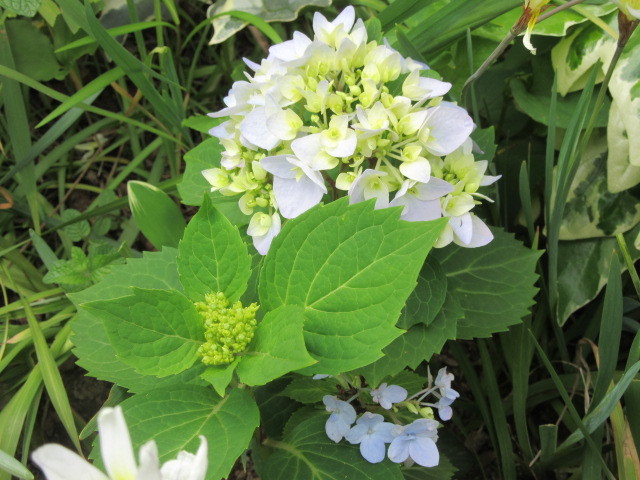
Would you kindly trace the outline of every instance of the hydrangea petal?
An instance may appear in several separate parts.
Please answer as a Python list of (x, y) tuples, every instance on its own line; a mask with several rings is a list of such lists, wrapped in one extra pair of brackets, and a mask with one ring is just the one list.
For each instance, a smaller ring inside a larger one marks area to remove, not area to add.
[(431, 438), (424, 436), (418, 436), (410, 442), (408, 446), (409, 456), (418, 464), (425, 467), (433, 467), (439, 465), (439, 453), (435, 442)]
[(368, 462), (373, 463), (379, 463), (383, 461), (385, 457), (385, 445), (384, 441), (376, 436), (367, 436), (360, 442), (360, 451), (362, 455)]
[(439, 156), (447, 155), (455, 150), (462, 145), (469, 136), (473, 130), (473, 121), (466, 111), (462, 108), (447, 102), (442, 102), (439, 106), (434, 108), (430, 114), (426, 122), (431, 137), (429, 141), (425, 144), (425, 148), (433, 154)]
[(284, 218), (294, 218), (318, 204), (321, 200), (325, 191), (309, 178), (303, 175), (298, 179), (287, 179), (279, 177), (275, 177), (273, 183), (274, 193), (278, 207)]

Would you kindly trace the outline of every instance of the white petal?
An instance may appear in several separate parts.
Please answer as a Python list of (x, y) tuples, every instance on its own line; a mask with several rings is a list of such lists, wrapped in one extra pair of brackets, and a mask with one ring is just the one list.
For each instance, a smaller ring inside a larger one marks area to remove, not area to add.
[(295, 166), (287, 160), (287, 155), (279, 155), (275, 156), (265, 157), (259, 161), (263, 169), (277, 177), (289, 179), (293, 179), (296, 175), (295, 170)]
[(208, 132), (211, 135), (217, 137), (221, 139), (230, 139), (234, 138), (235, 133), (234, 128), (231, 121), (226, 121), (210, 129)]
[(139, 454), (140, 465), (137, 473), (136, 480), (161, 480), (158, 452), (155, 441), (151, 440), (143, 445), (140, 449)]
[(303, 175), (300, 179), (286, 179), (275, 176), (273, 184), (274, 193), (278, 207), (284, 218), (294, 218), (318, 204), (324, 195), (324, 191), (312, 180)]
[(267, 125), (267, 119), (264, 106), (256, 108), (247, 115), (239, 125), (240, 131), (243, 137), (253, 144), (266, 150), (271, 150), (281, 142), (281, 140), (269, 132)]
[(494, 237), (491, 231), (481, 219), (474, 215), (473, 214), (471, 219), (472, 223), (472, 227), (473, 233), (472, 237), (468, 243), (463, 246), (470, 248), (474, 248), (481, 247), (486, 245), (492, 241)]
[(419, 182), (426, 183), (430, 181), (431, 167), (429, 161), (423, 158), (419, 160), (403, 162), (399, 168), (402, 174), (411, 179), (415, 180)]
[(355, 131), (351, 129), (347, 128), (344, 133), (345, 137), (340, 141), (339, 141), (335, 147), (331, 148), (326, 148), (327, 153), (335, 157), (342, 158), (351, 156), (355, 151), (357, 144), (357, 136)]
[(433, 98), (445, 95), (451, 88), (452, 84), (447, 82), (443, 82), (436, 79), (425, 77), (421, 77), (419, 80), (419, 86), (425, 90), (425, 98)]
[(313, 164), (316, 158), (322, 150), (321, 135), (319, 134), (312, 134), (292, 140), (291, 148), (298, 159), (308, 164)]
[(188, 480), (204, 480), (206, 475), (208, 464), (208, 444), (207, 440), (205, 436), (200, 435), (199, 438), (201, 443), (195, 456), (194, 464), (193, 462), (191, 474)]
[(348, 6), (332, 21), (332, 25), (336, 26), (340, 24), (344, 25), (345, 31), (348, 32), (352, 27), (355, 21), (355, 11), (353, 6)]
[(456, 217), (450, 217), (449, 223), (460, 242), (466, 246), (470, 243), (473, 233), (473, 225), (470, 213), (465, 213), (464, 215)]
[(180, 451), (175, 459), (168, 461), (162, 466), (161, 471), (162, 480), (187, 480), (191, 470), (195, 457), (194, 455), (185, 451)]
[(35, 450), (32, 454), (32, 459), (44, 473), (48, 480), (109, 480), (107, 476), (72, 451), (56, 444), (47, 444)]
[(426, 201), (439, 199), (441, 197), (453, 191), (454, 189), (453, 185), (446, 181), (432, 176), (427, 183), (421, 183), (416, 186), (418, 192), (416, 196), (421, 200)]
[(253, 239), (254, 246), (258, 252), (262, 255), (266, 255), (268, 252), (273, 239), (280, 232), (281, 228), (281, 220), (279, 214), (275, 213), (272, 217), (272, 223), (268, 231), (265, 235), (259, 236), (254, 236)]
[(135, 478), (137, 469), (130, 437), (129, 432), (120, 406), (115, 408), (105, 408), (100, 411), (98, 415), (98, 428), (100, 439), (100, 444), (103, 463), (107, 472), (111, 478)]
[(464, 143), (473, 130), (473, 121), (464, 108), (445, 102), (436, 107), (429, 117), (426, 124), (430, 131), (431, 139), (425, 146), (432, 154), (439, 156), (448, 155)]
[(439, 453), (435, 442), (431, 438), (423, 436), (419, 436), (409, 443), (409, 454), (414, 461), (420, 465), (426, 467), (433, 467), (439, 465)]
[(494, 176), (484, 175), (480, 183), (480, 186), (486, 186), (490, 185), (494, 183), (502, 177), (502, 175)]

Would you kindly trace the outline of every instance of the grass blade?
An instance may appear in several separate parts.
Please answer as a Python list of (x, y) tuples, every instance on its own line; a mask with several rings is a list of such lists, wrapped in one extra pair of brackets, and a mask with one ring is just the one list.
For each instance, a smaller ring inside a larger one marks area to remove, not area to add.
[(32, 480), (34, 477), (32, 473), (21, 463), (16, 459), (2, 450), (0, 450), (0, 469), (8, 473), (21, 479)]
[(618, 359), (622, 329), (623, 307), (623, 302), (620, 265), (617, 254), (614, 252), (611, 259), (609, 275), (605, 293), (598, 344), (600, 363), (599, 361), (598, 374), (594, 389), (590, 411), (596, 407), (605, 395), (612, 382)]
[[(113, 37), (141, 31), (146, 29), (158, 27), (158, 26), (171, 28), (175, 30), (176, 28), (170, 23), (159, 21), (149, 21), (147, 22), (139, 22), (132, 24), (125, 25), (108, 29), (106, 31), (109, 35)], [(93, 37), (87, 36), (69, 43), (55, 50), (55, 53), (59, 53), (73, 49), (97, 43)]]
[(498, 443), (498, 448), (500, 455), (502, 478), (506, 480), (516, 479), (516, 469), (515, 462), (508, 424), (503, 406), (502, 399), (493, 367), (493, 362), (489, 354), (485, 341), (481, 339), (478, 342), (486, 387), (485, 392), (488, 397), (494, 426)]
[[(49, 122), (90, 97), (96, 98), (108, 85), (124, 76), (124, 72), (119, 66), (95, 78), (81, 89), (72, 95), (65, 101), (58, 106), (39, 123), (35, 128), (40, 128)], [(90, 100), (89, 104), (93, 103)]]

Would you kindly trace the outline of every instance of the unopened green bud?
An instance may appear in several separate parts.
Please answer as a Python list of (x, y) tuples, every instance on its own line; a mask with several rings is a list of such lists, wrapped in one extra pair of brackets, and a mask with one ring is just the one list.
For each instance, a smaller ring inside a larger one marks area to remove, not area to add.
[(424, 418), (431, 419), (435, 419), (433, 411), (431, 407), (424, 407), (419, 410), (420, 415)]
[(205, 330), (205, 342), (198, 348), (198, 353), (206, 365), (224, 365), (232, 363), (236, 354), (245, 350), (253, 338), (257, 323), (255, 316), (259, 306), (254, 303), (244, 308), (239, 300), (230, 308), (229, 301), (222, 292), (205, 294), (205, 302), (196, 302), (195, 307), (203, 319)]

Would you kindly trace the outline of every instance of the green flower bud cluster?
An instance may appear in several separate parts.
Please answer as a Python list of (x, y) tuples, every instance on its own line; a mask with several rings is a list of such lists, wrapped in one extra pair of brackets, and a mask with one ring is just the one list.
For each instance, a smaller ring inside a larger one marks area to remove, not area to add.
[(257, 326), (256, 313), (259, 308), (259, 304), (253, 303), (245, 308), (239, 300), (230, 307), (230, 302), (222, 292), (206, 294), (204, 302), (196, 302), (195, 307), (204, 320), (205, 332), (205, 341), (198, 350), (198, 354), (202, 357), (202, 362), (206, 365), (227, 365), (234, 361), (235, 355), (245, 350), (251, 341)]

